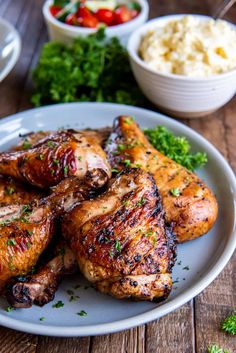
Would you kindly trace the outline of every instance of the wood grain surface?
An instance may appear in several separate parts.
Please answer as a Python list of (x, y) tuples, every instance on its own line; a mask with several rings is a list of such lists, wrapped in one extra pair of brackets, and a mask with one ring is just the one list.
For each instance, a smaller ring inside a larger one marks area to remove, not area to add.
[[(38, 336), (17, 332), (0, 326), (0, 353), (135, 353), (206, 353), (208, 345), (216, 343), (227, 349), (232, 353), (236, 353), (236, 337), (230, 337), (219, 330), (219, 322), (236, 307), (236, 253), (225, 269), (210, 286), (193, 300), (174, 312), (152, 323), (120, 333), (98, 337), (65, 339)], [(31, 76), (32, 68), (36, 65), (42, 45), (47, 39), (46, 31), (41, 12), (43, 0), (0, 0), (0, 16), (8, 20), (17, 28), (21, 35), (23, 44), (21, 56), (14, 70), (0, 86), (0, 118), (30, 108)], [(184, 122), (200, 133), (216, 146), (228, 160), (236, 172), (236, 97), (230, 103), (220, 110), (206, 118)], [(151, 7), (151, 17), (174, 13), (196, 13), (211, 14), (222, 0), (149, 0)], [(227, 16), (231, 21), (236, 21), (236, 8), (234, 7)]]

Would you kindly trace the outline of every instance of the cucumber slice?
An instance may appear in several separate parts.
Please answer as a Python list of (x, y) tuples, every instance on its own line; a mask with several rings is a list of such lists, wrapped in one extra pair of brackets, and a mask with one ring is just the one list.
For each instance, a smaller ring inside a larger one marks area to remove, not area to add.
[(90, 10), (94, 12), (95, 12), (100, 9), (105, 9), (114, 10), (117, 4), (117, 1), (113, 0), (88, 0), (87, 2), (86, 0), (85, 6)]

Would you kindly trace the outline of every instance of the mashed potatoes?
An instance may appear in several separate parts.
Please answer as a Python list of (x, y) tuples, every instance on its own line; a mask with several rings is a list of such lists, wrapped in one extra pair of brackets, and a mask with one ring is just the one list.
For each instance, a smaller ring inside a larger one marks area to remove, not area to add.
[(227, 22), (220, 20), (216, 21), (212, 19), (200, 22), (199, 18), (191, 16), (186, 16), (182, 18), (170, 21), (162, 27), (158, 27), (153, 30), (148, 32), (143, 38), (140, 46), (139, 53), (142, 59), (147, 63), (150, 68), (162, 73), (169, 73), (194, 77), (203, 77), (223, 73), (231, 70), (236, 67), (236, 31)]

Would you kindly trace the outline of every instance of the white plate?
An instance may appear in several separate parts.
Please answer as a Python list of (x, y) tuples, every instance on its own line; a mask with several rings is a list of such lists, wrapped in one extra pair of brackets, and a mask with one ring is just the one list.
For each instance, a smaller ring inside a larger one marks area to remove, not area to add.
[(12, 25), (8, 22), (0, 18), (0, 82), (9, 74), (15, 65), (19, 57), (21, 49), (21, 41), (18, 33)]
[[(178, 246), (178, 256), (173, 275), (174, 280), (179, 279), (167, 301), (159, 304), (142, 302), (121, 301), (101, 294), (90, 288), (86, 289), (83, 287), (86, 283), (81, 276), (75, 276), (64, 281), (57, 292), (55, 300), (42, 308), (36, 307), (18, 310), (8, 313), (3, 309), (8, 305), (4, 299), (0, 299), (0, 325), (23, 331), (37, 334), (69, 337), (74, 336), (100, 335), (130, 328), (158, 318), (174, 310), (188, 301), (207, 287), (222, 270), (229, 260), (236, 246), (235, 221), (236, 184), (234, 175), (228, 164), (217, 150), (208, 142), (194, 131), (184, 125), (157, 113), (129, 106), (99, 103), (76, 103), (51, 106), (23, 112), (0, 121), (0, 149), (4, 150), (17, 141), (19, 133), (44, 129), (56, 129), (60, 127), (91, 128), (103, 127), (111, 124), (116, 116), (126, 114), (135, 116), (141, 127), (152, 127), (158, 124), (164, 125), (178, 135), (185, 135), (191, 142), (193, 149), (205, 151), (208, 155), (209, 161), (205, 168), (198, 173), (216, 194), (220, 206), (218, 221), (210, 233), (201, 238)], [(84, 285), (73, 291), (81, 297), (78, 301), (70, 302), (66, 290), (71, 289), (78, 283)], [(51, 306), (61, 299), (65, 304), (63, 308), (56, 309)], [(77, 315), (81, 310), (85, 310), (88, 314), (85, 318)], [(39, 317), (45, 317), (45, 321), (40, 321)], [(189, 271), (183, 268), (189, 265)]]

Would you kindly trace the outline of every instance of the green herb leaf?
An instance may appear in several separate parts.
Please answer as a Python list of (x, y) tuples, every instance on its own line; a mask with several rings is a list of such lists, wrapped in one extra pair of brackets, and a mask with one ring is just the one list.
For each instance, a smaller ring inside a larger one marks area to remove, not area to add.
[(9, 306), (5, 308), (5, 311), (8, 312), (8, 313), (13, 311), (15, 309), (13, 307)]
[(170, 190), (170, 192), (173, 196), (177, 197), (180, 196), (180, 192), (178, 188), (174, 188)]
[(7, 187), (4, 193), (6, 195), (11, 195), (15, 193), (15, 188), (11, 187)]
[(64, 306), (64, 304), (61, 300), (57, 302), (57, 303), (51, 306), (54, 308), (60, 308)]
[(157, 126), (154, 128), (145, 129), (144, 131), (150, 142), (158, 151), (180, 164), (192, 171), (199, 168), (204, 166), (207, 162), (207, 157), (206, 153), (200, 152), (193, 154), (190, 151), (191, 147), (189, 141), (184, 137), (177, 137), (170, 131), (166, 127), (162, 126)]
[(87, 316), (87, 312), (83, 310), (82, 310), (76, 314), (80, 316), (83, 317)]
[(236, 335), (236, 311), (234, 314), (226, 318), (221, 324), (221, 326), (222, 330), (226, 332), (231, 335)]
[(7, 241), (7, 245), (10, 246), (15, 246), (16, 245), (16, 241), (13, 239), (8, 239)]
[(52, 42), (45, 44), (38, 64), (33, 74), (33, 78), (35, 85), (35, 92), (32, 98), (32, 102), (37, 106), (50, 103), (82, 101), (113, 102), (134, 105), (142, 105), (146, 101), (143, 96), (137, 85), (130, 67), (127, 50), (120, 44), (118, 39), (114, 38), (104, 41), (105, 35), (105, 31), (103, 27), (94, 34), (86, 37), (78, 37), (70, 47), (60, 43)]
[(121, 244), (119, 240), (117, 238), (115, 241), (115, 248), (118, 253), (122, 252), (121, 251)]
[(211, 345), (210, 347), (209, 345), (207, 352), (210, 353), (229, 353), (229, 352), (221, 348), (217, 345)]

